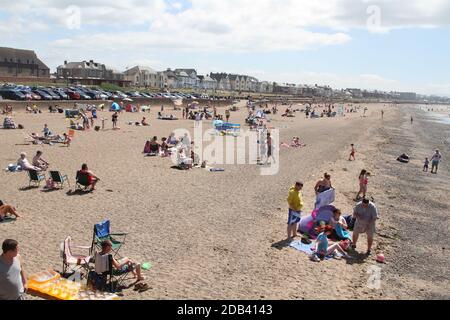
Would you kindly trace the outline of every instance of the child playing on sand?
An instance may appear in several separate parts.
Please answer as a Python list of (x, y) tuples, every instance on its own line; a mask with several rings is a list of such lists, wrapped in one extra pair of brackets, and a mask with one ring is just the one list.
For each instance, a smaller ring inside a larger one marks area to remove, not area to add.
[(65, 133), (63, 134), (64, 138), (64, 144), (68, 146), (66, 147), (70, 147), (70, 144), (72, 140), (71, 137), (70, 137)]
[(352, 157), (354, 162), (356, 160), (355, 156), (356, 150), (353, 143), (352, 145), (351, 143), (351, 153), (349, 159), (349, 161), (352, 161)]
[(113, 129), (116, 129), (117, 128), (118, 114), (116, 111), (112, 116)]
[(310, 258), (314, 261), (320, 262), (322, 260), (326, 257), (330, 255), (336, 258), (337, 252), (341, 253), (345, 258), (351, 258), (342, 248), (339, 243), (335, 243), (329, 246), (328, 236), (331, 236), (333, 229), (331, 226), (324, 226), (319, 228), (319, 234), (316, 241), (316, 253)]
[(424, 172), (428, 172), (429, 164), (429, 160), (430, 159), (426, 158), (424, 164), (423, 172), (424, 170)]
[(357, 198), (355, 199), (359, 200), (360, 198), (361, 193), (363, 198), (367, 197), (366, 196), (368, 183), (368, 176), (369, 178), (371, 174), (365, 170), (362, 170), (359, 176), (359, 181), (360, 189), (357, 195)]

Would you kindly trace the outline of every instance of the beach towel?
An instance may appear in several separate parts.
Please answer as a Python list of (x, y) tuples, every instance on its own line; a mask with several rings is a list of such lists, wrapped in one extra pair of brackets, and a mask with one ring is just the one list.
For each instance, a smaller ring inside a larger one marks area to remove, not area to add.
[(336, 235), (341, 239), (345, 239), (352, 240), (352, 237), (349, 231), (343, 229), (341, 225), (339, 224), (337, 224), (335, 228)]
[[(315, 241), (310, 244), (305, 244), (300, 241), (302, 240), (295, 240), (297, 241), (293, 241), (288, 245), (291, 247), (301, 252), (311, 255), (315, 253), (316, 242)], [(327, 260), (333, 259), (333, 257), (332, 256), (328, 256), (324, 259)], [(339, 253), (337, 253), (338, 258), (343, 256)]]
[(315, 208), (321, 208), (328, 205), (332, 204), (335, 200), (335, 189), (330, 189), (328, 190), (318, 194), (316, 198)]

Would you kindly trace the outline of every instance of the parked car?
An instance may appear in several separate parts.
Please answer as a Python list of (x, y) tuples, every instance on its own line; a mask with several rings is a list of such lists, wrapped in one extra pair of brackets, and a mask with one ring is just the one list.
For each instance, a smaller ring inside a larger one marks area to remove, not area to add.
[(4, 99), (17, 100), (26, 100), (26, 96), (21, 92), (17, 90), (11, 89), (0, 89), (0, 94)]
[(79, 93), (75, 91), (69, 89), (64, 92), (68, 95), (70, 100), (80, 100), (80, 98), (81, 98)]
[(33, 99), (31, 93), (25, 90), (16, 90), (20, 92), (24, 95), (25, 95), (25, 99), (28, 101), (29, 101)]
[(91, 98), (91, 97), (81, 90), (75, 90), (75, 92), (76, 92), (80, 95), (80, 99), (83, 100), (90, 100)]
[(49, 94), (46, 92), (42, 90), (36, 89), (37, 90), (33, 90), (32, 92), (40, 96), (42, 100), (53, 100), (53, 97)]
[(67, 93), (66, 94), (62, 88), (57, 88), (52, 90), (55, 94), (59, 95), (61, 99), (65, 100), (69, 100), (69, 97)]
[(57, 94), (53, 92), (53, 91), (49, 89), (44, 88), (39, 90), (42, 91), (50, 95), (51, 96), (53, 100), (61, 100), (61, 97)]

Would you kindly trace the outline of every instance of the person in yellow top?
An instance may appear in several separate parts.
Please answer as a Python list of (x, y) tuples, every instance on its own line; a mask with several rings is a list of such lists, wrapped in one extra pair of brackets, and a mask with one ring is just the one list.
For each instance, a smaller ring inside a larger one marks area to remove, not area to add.
[(296, 182), (295, 186), (291, 187), (287, 200), (289, 206), (288, 223), (287, 232), (288, 236), (288, 240), (297, 237), (297, 232), (298, 224), (300, 221), (303, 208), (303, 203), (301, 191), (303, 187), (303, 182)]

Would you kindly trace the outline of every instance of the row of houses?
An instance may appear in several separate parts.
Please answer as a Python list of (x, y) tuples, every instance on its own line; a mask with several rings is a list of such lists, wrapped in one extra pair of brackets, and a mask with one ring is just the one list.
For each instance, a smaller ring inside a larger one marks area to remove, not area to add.
[(260, 81), (253, 76), (223, 73), (212, 73), (200, 76), (195, 69), (168, 69), (164, 71), (157, 71), (147, 66), (135, 66), (122, 72), (106, 65), (92, 60), (77, 62), (70, 62), (66, 61), (61, 65), (57, 67), (56, 73), (52, 75), (49, 68), (40, 60), (34, 51), (11, 48), (0, 47), (0, 80), (21, 78), (25, 80), (34, 79), (54, 79), (64, 81), (68, 84), (97, 85), (109, 83), (124, 87), (134, 87), (162, 89), (196, 89), (213, 91), (215, 90), (245, 92), (285, 94), (310, 98), (317, 97), (325, 98), (368, 99), (386, 99), (412, 101), (425, 98), (412, 92), (393, 92), (371, 91), (354, 88), (338, 90), (333, 90), (330, 86), (286, 84), (264, 81)]

